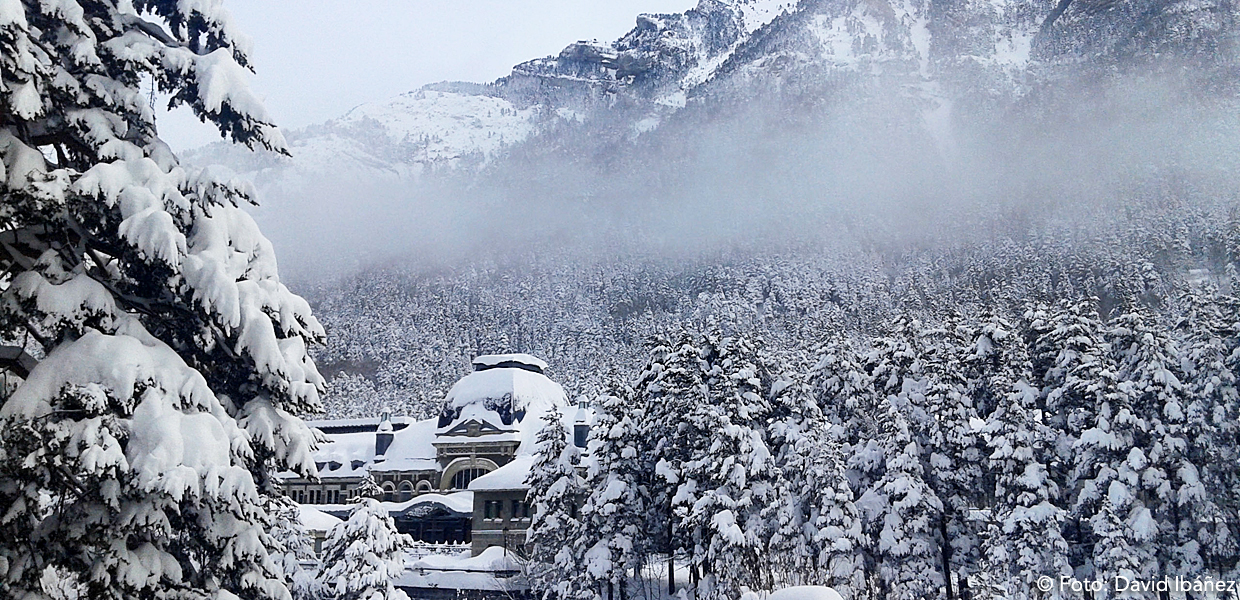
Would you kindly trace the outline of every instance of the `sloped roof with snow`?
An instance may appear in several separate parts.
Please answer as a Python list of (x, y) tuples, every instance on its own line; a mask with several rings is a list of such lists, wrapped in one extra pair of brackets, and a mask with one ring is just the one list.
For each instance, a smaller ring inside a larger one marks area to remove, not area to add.
[(488, 491), (521, 490), (529, 489), (525, 481), (535, 461), (535, 455), (529, 454), (522, 456), (518, 456), (512, 461), (491, 472), (474, 479), (469, 486), (469, 491)]
[(299, 519), (304, 528), (310, 531), (327, 532), (335, 525), (341, 522), (339, 518), (305, 505), (299, 505)]
[[(473, 507), (473, 493), (469, 491), (459, 491), (444, 494), (438, 493), (425, 493), (401, 502), (382, 501), (378, 504), (391, 514), (406, 512), (417, 507), (432, 504), (439, 505), (452, 512), (465, 515), (472, 513)], [(346, 515), (355, 505), (351, 503), (313, 505), (328, 518), (337, 518), (331, 515)]]
[[(329, 442), (320, 445), (314, 455), (316, 463), (323, 465), (319, 472), (320, 477), (338, 478), (363, 477), (372, 469), (381, 470), (433, 470), (438, 468), (435, 449), (431, 444), (435, 431), (436, 419), (414, 421), (403, 427), (392, 432), (393, 440), (383, 456), (376, 463), (376, 434), (375, 430), (350, 433), (326, 433)], [(334, 421), (322, 421), (320, 428), (329, 430)], [(374, 421), (376, 428), (379, 422)]]

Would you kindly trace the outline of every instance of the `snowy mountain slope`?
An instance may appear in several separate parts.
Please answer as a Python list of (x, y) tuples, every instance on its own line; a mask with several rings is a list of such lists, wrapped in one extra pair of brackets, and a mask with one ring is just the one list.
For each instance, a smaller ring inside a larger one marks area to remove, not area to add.
[(504, 148), (550, 130), (557, 121), (584, 119), (626, 120), (630, 131), (646, 132), (693, 100), (712, 101), (711, 96), (747, 96), (760, 86), (826, 82), (850, 74), (907, 77), (926, 98), (1017, 97), (1057, 71), (1083, 69), (1092, 64), (1108, 69), (1122, 59), (1181, 56), (1200, 64), (1234, 61), (1236, 8), (1227, 0), (1135, 1), (1119, 3), (1079, 0), (1049, 24), (1055, 1), (967, 0), (940, 6), (923, 0), (704, 0), (682, 14), (639, 15), (635, 29), (612, 43), (581, 41), (566, 47), (560, 54), (517, 64), (510, 75), (490, 84), (436, 84), (389, 100), (359, 106), (338, 119), (288, 134), (294, 158), (254, 157), (212, 146), (190, 154), (193, 162), (220, 162), (254, 174), (260, 187), (286, 187), (328, 167), (342, 177), (410, 179), (426, 168), (478, 166), (501, 154)]
[(222, 144), (215, 144), (187, 153), (189, 160), (200, 163), (219, 163), (249, 175), (262, 190), (292, 193), (307, 179), (329, 172), (342, 181), (388, 179), (397, 181), (413, 179), (425, 169), (485, 163), (507, 145), (524, 140), (535, 131), (536, 110), (529, 108), (520, 108), (505, 99), (491, 95), (458, 91), (449, 83), (404, 94), (386, 101), (360, 105), (339, 118), (322, 124), (291, 132), (288, 136), (291, 158), (264, 152), (253, 154)]

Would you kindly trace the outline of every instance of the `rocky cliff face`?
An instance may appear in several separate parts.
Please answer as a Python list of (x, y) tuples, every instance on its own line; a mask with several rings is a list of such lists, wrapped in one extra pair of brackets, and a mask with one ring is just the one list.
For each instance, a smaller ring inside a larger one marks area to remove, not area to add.
[(287, 133), (294, 157), (255, 155), (221, 144), (187, 153), (191, 163), (221, 163), (250, 176), (269, 199), (292, 194), (327, 171), (337, 181), (389, 181), (413, 184), (429, 172), (458, 171), (469, 173), (502, 160), (514, 146), (571, 147), (574, 152), (606, 153), (668, 126), (688, 128), (721, 110), (755, 100), (790, 107), (829, 104), (845, 96), (851, 102), (883, 104), (888, 112), (925, 130), (942, 152), (951, 152), (953, 130), (962, 122), (975, 122), (1014, 111), (1057, 111), (1056, 90), (1072, 81), (1167, 74), (1189, 81), (1195, 93), (1234, 96), (1240, 76), (1236, 58), (1240, 21), (1235, 0), (704, 0), (684, 14), (640, 15), (632, 32), (611, 43), (579, 42), (552, 56), (517, 64), (510, 75), (489, 84), (440, 83), (385, 101), (364, 105), (326, 123)]

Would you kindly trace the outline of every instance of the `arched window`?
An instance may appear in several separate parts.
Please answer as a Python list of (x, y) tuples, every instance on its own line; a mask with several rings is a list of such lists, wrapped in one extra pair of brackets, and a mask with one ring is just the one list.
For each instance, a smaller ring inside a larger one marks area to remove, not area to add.
[(393, 501), (394, 491), (395, 493), (395, 485), (391, 482), (384, 482), (382, 486), (383, 490), (383, 501), (388, 502)]
[(452, 489), (467, 489), (472, 480), (488, 472), (488, 470), (483, 468), (468, 468), (460, 470), (452, 476)]
[(399, 501), (403, 502), (412, 498), (413, 494), (413, 484), (407, 480), (401, 482), (400, 486)]
[(439, 479), (438, 486), (440, 490), (445, 491), (455, 489), (467, 489), (472, 481), (483, 474), (496, 470), (499, 466), (489, 459), (477, 457), (462, 457), (454, 460), (446, 466)]
[(418, 481), (416, 487), (418, 494), (425, 493), (431, 491), (432, 487), (430, 481), (424, 479)]

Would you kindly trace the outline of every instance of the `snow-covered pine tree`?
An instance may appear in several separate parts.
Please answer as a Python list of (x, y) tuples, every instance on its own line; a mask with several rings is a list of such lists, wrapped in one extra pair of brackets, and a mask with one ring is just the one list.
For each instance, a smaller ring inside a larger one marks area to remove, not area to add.
[(756, 346), (741, 337), (724, 337), (717, 331), (708, 331), (694, 344), (699, 350), (703, 389), (688, 413), (681, 416), (683, 425), (677, 433), (687, 438), (689, 451), (680, 466), (682, 480), (671, 500), (681, 529), (692, 543), (692, 562), (701, 572), (696, 596), (703, 598), (736, 598), (746, 589), (772, 589), (767, 544), (772, 529), (762, 515), (767, 508), (774, 505), (778, 470), (766, 440), (766, 428), (773, 412), (768, 399), (773, 380)]
[(270, 552), (285, 575), (293, 600), (314, 600), (316, 587), (313, 573), (302, 568), (301, 562), (316, 559), (311, 538), (301, 522), (298, 505), (286, 496), (274, 498), (268, 511), (276, 517), (270, 531), (274, 544)]
[(271, 518), (264, 497), (278, 494), (273, 474), (287, 469), (312, 477), (314, 436), (294, 414), (317, 410), (322, 382), (305, 348), (324, 336), (308, 305), (280, 284), (271, 245), (238, 205), (253, 200), (253, 187), (216, 170), (185, 169), (158, 137), (146, 87), (155, 86), (238, 142), (284, 152), (285, 142), (243, 80), (249, 65), (245, 44), (218, 3), (142, 0), (137, 2), (47, 3), (6, 1), (0, 4), (0, 261), (4, 289), (0, 333), (6, 374), (21, 381), (0, 406), (0, 505), (7, 507), (0, 534), (0, 596), (38, 594), (42, 574), (55, 571), (81, 583), (85, 595), (102, 599), (226, 596), (287, 599), (283, 575), (269, 555)]
[[(915, 451), (921, 454), (914, 457), (922, 465), (919, 476), (941, 507), (933, 514), (935, 535), (924, 538), (933, 545), (947, 598), (954, 598), (957, 587), (973, 569), (977, 550), (977, 536), (968, 520), (968, 512), (973, 505), (981, 477), (979, 443), (971, 424), (976, 417), (963, 375), (963, 363), (972, 341), (958, 315), (949, 315), (942, 324), (935, 325), (904, 317), (895, 319), (886, 334), (875, 339), (866, 360), (876, 383), (875, 393), (888, 398), (892, 408), (904, 417), (911, 443), (900, 446), (899, 451)], [(892, 459), (892, 449), (886, 448), (883, 455), (889, 464)]]
[(1037, 304), (1025, 313), (1027, 343), (1034, 375), (1031, 384), (1040, 389), (1040, 402), (1048, 424), (1057, 434), (1055, 455), (1048, 464), (1052, 480), (1060, 484), (1064, 505), (1069, 511), (1064, 526), (1064, 536), (1069, 544), (1071, 565), (1087, 565), (1092, 559), (1092, 541), (1088, 524), (1076, 508), (1085, 472), (1091, 469), (1091, 456), (1077, 450), (1077, 444), (1084, 432), (1092, 426), (1105, 397), (1114, 387), (1114, 369), (1107, 359), (1101, 321), (1097, 317), (1096, 300), (1088, 299), (1052, 306)]
[(381, 499), (383, 495), (383, 489), (368, 471), (354, 490), (354, 498), (368, 498)]
[[(832, 340), (818, 350), (819, 361), (810, 369), (810, 379), (816, 402), (830, 426), (829, 433), (832, 439), (837, 439), (853, 497), (857, 498), (874, 487), (885, 471), (886, 452), (883, 446), (880, 419), (885, 414), (886, 397), (876, 391), (874, 379), (866, 369), (865, 358), (858, 353), (853, 342), (846, 339)], [(861, 562), (860, 568), (864, 589), (869, 593), (877, 593), (879, 577), (877, 556), (871, 538), (863, 535), (858, 551)], [(857, 590), (853, 598), (864, 597)]]
[[(637, 436), (644, 448), (637, 455), (643, 461), (639, 471), (648, 485), (650, 500), (646, 507), (647, 531), (654, 548), (666, 555), (669, 566), (678, 552), (693, 552), (696, 543), (682, 527), (686, 502), (695, 488), (685, 477), (684, 466), (691, 457), (705, 453), (709, 431), (702, 429), (707, 424), (703, 419), (691, 420), (686, 418), (706, 402), (709, 391), (706, 378), (717, 348), (700, 335), (681, 329), (671, 338), (659, 336), (653, 340), (650, 358), (633, 386), (632, 403), (642, 410), (642, 419), (635, 420)], [(675, 594), (674, 570), (669, 568), (668, 591)]]
[(885, 473), (856, 503), (866, 514), (867, 530), (876, 553), (881, 586), (877, 597), (904, 600), (939, 598), (944, 587), (944, 573), (941, 568), (939, 520), (943, 505), (926, 482), (920, 451), (903, 414), (891, 403), (882, 417), (882, 442), (885, 452)]
[(833, 587), (847, 600), (863, 598), (867, 591), (865, 541), (861, 528), (861, 518), (848, 480), (837, 434), (832, 432), (832, 425), (820, 417), (811, 416), (794, 430), (784, 433), (778, 457), (781, 477), (777, 489), (777, 503), (765, 518), (774, 520), (775, 531), (768, 546), (776, 587), (795, 585), (825, 585)]
[[(1068, 557), (1069, 546), (1061, 533), (1066, 511), (1060, 503), (1060, 489), (1046, 465), (1054, 456), (1057, 433), (1046, 424), (1037, 405), (1038, 391), (1021, 379), (1011, 383), (1004, 402), (990, 416), (984, 431), (990, 450), (987, 471), (994, 480), (994, 495), (988, 529), (984, 532), (980, 565), (984, 578), (994, 584), (995, 598), (1039, 598), (1035, 580), (1042, 576), (1072, 575)], [(986, 598), (986, 590), (975, 590), (974, 597)]]
[(589, 446), (594, 449), (592, 459), (588, 464), (587, 483), (590, 494), (581, 510), (582, 529), (572, 552), (583, 559), (574, 589), (590, 589), (597, 599), (616, 600), (627, 597), (628, 571), (639, 571), (653, 548), (652, 536), (647, 530), (650, 499), (648, 491), (649, 471), (641, 453), (646, 451), (637, 423), (644, 419), (643, 408), (633, 403), (631, 390), (621, 395), (604, 395), (596, 406), (595, 425), (591, 431)]
[(386, 509), (374, 498), (357, 498), (347, 520), (332, 527), (324, 543), (321, 565), (316, 577), (318, 593), (329, 600), (407, 600), (407, 595), (393, 585), (393, 581), (404, 571), (404, 553), (414, 543), (408, 535), (398, 533)]
[(1240, 373), (1240, 300), (1213, 291), (1203, 292), (1190, 291), (1184, 302), (1186, 310), (1177, 328), (1186, 333), (1184, 354), (1191, 371), (1185, 384), (1190, 398), (1185, 414), (1186, 453), (1192, 466), (1185, 474), (1186, 483), (1195, 475), (1201, 483), (1201, 491), (1190, 485), (1183, 506), (1190, 524), (1181, 528), (1185, 544), (1196, 543), (1205, 571), (1222, 575), (1234, 574), (1240, 566), (1240, 514), (1237, 510), (1236, 490), (1240, 488), (1240, 447), (1233, 442), (1240, 437), (1240, 388), (1237, 378)]
[(983, 501), (983, 445), (974, 425), (979, 419), (977, 401), (986, 399), (966, 377), (971, 375), (975, 381), (982, 378), (977, 370), (978, 354), (1004, 348), (1003, 342), (1006, 335), (1006, 323), (994, 315), (988, 315), (982, 324), (966, 323), (962, 316), (953, 311), (939, 326), (923, 328), (918, 334), (918, 357), (922, 367), (924, 390), (918, 393), (910, 389), (904, 394), (914, 406), (922, 405), (929, 418), (912, 424), (919, 435), (919, 442), (926, 454), (927, 482), (945, 506), (938, 525), (942, 542), (939, 551), (943, 567), (948, 575), (945, 581), (947, 598), (955, 598), (977, 566), (979, 549), (979, 534), (969, 512)]
[(1068, 547), (1061, 533), (1065, 512), (1061, 505), (1060, 485), (1052, 478), (1049, 466), (1056, 458), (1055, 450), (1058, 434), (1045, 420), (1039, 405), (1039, 391), (1028, 383), (1034, 378), (1026, 344), (1006, 319), (987, 311), (977, 325), (973, 343), (963, 362), (969, 381), (969, 395), (980, 414), (988, 414), (982, 433), (987, 446), (984, 477), (979, 481), (975, 506), (989, 506), (990, 517), (980, 535), (977, 578), (990, 584), (988, 588), (973, 590), (973, 597), (987, 597), (997, 591), (1001, 597), (1026, 597), (1034, 592), (1035, 577), (1070, 572), (1067, 559)]
[[(1134, 529), (1137, 541), (1152, 551), (1150, 568), (1157, 577), (1199, 577), (1203, 565), (1190, 508), (1191, 503), (1209, 502), (1201, 484), (1198, 467), (1192, 461), (1189, 446), (1188, 407), (1193, 400), (1182, 382), (1186, 378), (1179, 346), (1154, 318), (1143, 310), (1133, 309), (1116, 319), (1111, 344), (1125, 392), (1134, 411), (1145, 424), (1144, 430), (1136, 431), (1136, 447), (1143, 455), (1146, 465), (1137, 472), (1138, 479), (1131, 493), (1140, 497), (1141, 505), (1129, 520), (1134, 527), (1143, 524), (1149, 529)], [(1125, 462), (1136, 467), (1133, 456)]]
[(1119, 574), (1132, 580), (1151, 579), (1157, 572), (1154, 543), (1158, 526), (1146, 503), (1147, 499), (1141, 488), (1141, 477), (1149, 466), (1148, 453), (1149, 422), (1140, 412), (1136, 402), (1139, 398), (1130, 382), (1121, 382), (1116, 360), (1123, 360), (1127, 339), (1133, 334), (1134, 316), (1125, 314), (1107, 327), (1106, 338), (1119, 347), (1118, 351), (1103, 353), (1094, 365), (1083, 365), (1069, 373), (1068, 388), (1081, 391), (1081, 397), (1096, 406), (1093, 421), (1074, 443), (1073, 475), (1077, 484), (1071, 513), (1088, 526), (1093, 541), (1090, 553), (1095, 577), (1109, 581)]
[(584, 533), (579, 508), (584, 501), (587, 491), (579, 474), (580, 450), (568, 441), (568, 434), (562, 422), (562, 415), (556, 407), (544, 415), (544, 424), (538, 436), (538, 456), (526, 481), (533, 512), (526, 545), (530, 559), (529, 575), (531, 588), (536, 595), (544, 600), (590, 598), (593, 594), (593, 587), (582, 585), (583, 579), (579, 577), (582, 560), (576, 540)]

